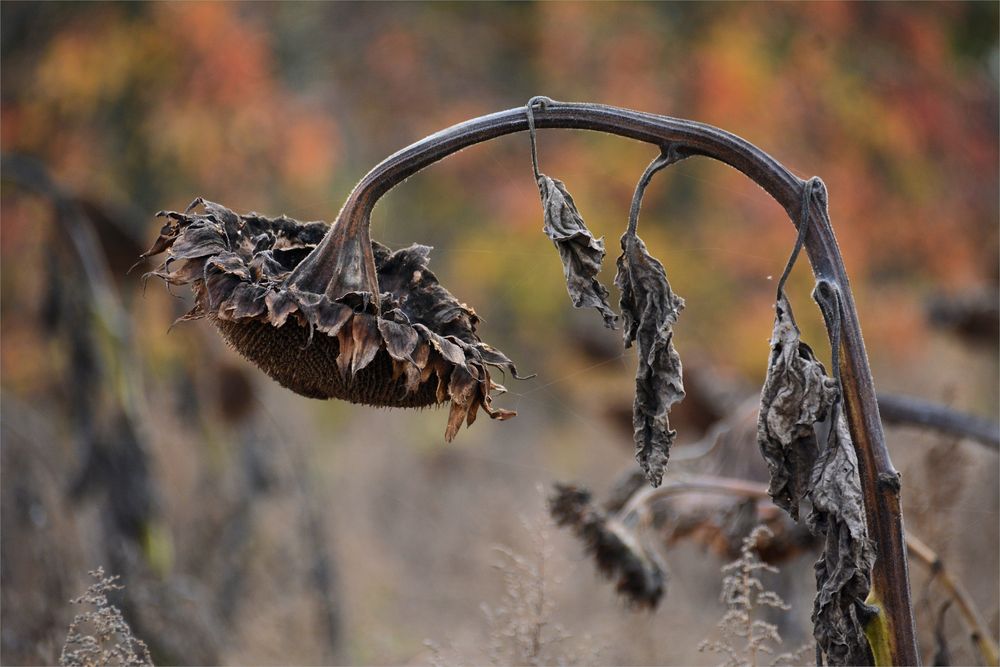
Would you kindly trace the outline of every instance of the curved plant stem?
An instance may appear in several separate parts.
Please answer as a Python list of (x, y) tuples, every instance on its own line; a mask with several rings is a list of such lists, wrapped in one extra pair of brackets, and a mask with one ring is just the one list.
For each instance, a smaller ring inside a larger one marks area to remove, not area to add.
[(623, 518), (633, 513), (645, 513), (656, 502), (676, 495), (692, 493), (714, 493), (747, 499), (768, 500), (767, 486), (753, 481), (707, 475), (677, 475), (666, 481), (659, 487), (645, 487), (633, 494), (617, 515)]
[[(840, 369), (843, 391), (843, 404), (859, 461), (869, 534), (877, 543), (878, 555), (872, 575), (872, 589), (881, 604), (880, 615), (887, 625), (893, 664), (914, 665), (919, 663), (913, 620), (901, 510), (899, 476), (892, 465), (884, 439), (873, 382), (849, 281), (827, 211), (825, 195), (821, 187), (817, 196), (807, 197), (812, 225), (803, 242), (815, 276), (836, 288), (839, 294)], [(740, 137), (707, 124), (602, 105), (548, 100), (532, 109), (536, 128), (584, 129), (614, 134), (694, 155), (715, 158), (744, 173), (772, 196), (796, 224), (800, 217), (806, 183), (765, 152)], [(529, 128), (526, 107), (518, 107), (459, 123), (425, 138), (393, 154), (370, 171), (352, 190), (327, 238), (304, 263), (325, 266), (333, 253), (327, 241), (347, 228), (367, 227), (375, 203), (396, 185), (426, 167), (466, 147)]]
[(971, 439), (995, 451), (1000, 450), (1000, 425), (989, 419), (964, 413), (939, 404), (915, 397), (880, 393), (878, 397), (878, 404), (883, 421), (887, 424), (893, 424), (923, 427), (947, 434)]
[(980, 652), (985, 664), (996, 667), (1000, 661), (1000, 652), (995, 641), (993, 640), (979, 611), (965, 587), (945, 566), (939, 555), (912, 534), (907, 534), (907, 544), (910, 555), (923, 563), (930, 570), (932, 578), (941, 584), (951, 599), (957, 603), (958, 610), (970, 632), (970, 638)]
[[(628, 501), (614, 516), (624, 524), (628, 524), (628, 516), (635, 514), (647, 522), (652, 522), (652, 515), (655, 504), (666, 499), (691, 493), (712, 493), (762, 502), (770, 499), (766, 484), (734, 478), (705, 475), (677, 475), (668, 480), (659, 488), (644, 488), (635, 492)], [(927, 568), (933, 579), (943, 587), (948, 599), (954, 601), (971, 639), (982, 656), (983, 664), (997, 667), (1000, 656), (1000, 651), (990, 633), (980, 611), (962, 582), (947, 568), (939, 555), (911, 532), (906, 534), (905, 540), (908, 554)], [(781, 511), (775, 506), (769, 503), (766, 509)]]

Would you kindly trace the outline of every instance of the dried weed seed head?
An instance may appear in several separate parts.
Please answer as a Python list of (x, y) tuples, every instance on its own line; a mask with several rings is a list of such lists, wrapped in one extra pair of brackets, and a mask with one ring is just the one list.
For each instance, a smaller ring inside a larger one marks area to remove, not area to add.
[(594, 505), (589, 491), (570, 485), (556, 484), (548, 502), (550, 514), (559, 527), (570, 527), (578, 539), (583, 542), (585, 550), (594, 560), (598, 569), (605, 577), (616, 581), (616, 590), (634, 606), (640, 608), (655, 609), (665, 591), (666, 570), (656, 553), (645, 548), (632, 531), (628, 530), (616, 520), (610, 518), (601, 510)]
[(478, 338), (476, 313), (446, 290), (427, 267), (431, 248), (417, 244), (394, 252), (368, 238), (367, 226), (336, 223), (332, 229), (324, 222), (300, 222), (287, 217), (269, 218), (254, 213), (239, 215), (222, 206), (199, 198), (184, 212), (159, 212), (167, 220), (157, 240), (143, 258), (166, 252), (166, 259), (152, 274), (173, 285), (190, 285), (197, 299), (193, 309), (180, 320), (208, 318), (232, 347), (285, 387), (306, 397), (345, 400), (355, 403), (388, 407), (423, 407), (451, 401), (445, 439), (451, 441), (464, 421), (471, 426), (481, 408), (495, 419), (507, 419), (516, 413), (491, 407), (491, 392), (505, 389), (491, 380), (489, 366), (518, 377), (511, 359)]

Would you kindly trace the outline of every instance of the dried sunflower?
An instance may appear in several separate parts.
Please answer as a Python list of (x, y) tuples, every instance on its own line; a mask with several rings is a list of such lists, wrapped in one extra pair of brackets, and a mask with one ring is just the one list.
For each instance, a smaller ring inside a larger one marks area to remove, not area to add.
[(633, 529), (627, 528), (616, 518), (610, 517), (594, 504), (589, 491), (572, 485), (556, 484), (548, 500), (549, 513), (558, 526), (571, 528), (576, 536), (583, 542), (585, 550), (594, 560), (599, 572), (607, 578), (615, 580), (617, 590), (629, 603), (637, 608), (655, 609), (665, 592), (667, 576), (666, 566), (654, 549), (643, 543)]
[(493, 419), (507, 419), (516, 413), (491, 406), (491, 392), (505, 389), (490, 378), (489, 366), (519, 377), (510, 358), (481, 340), (475, 331), (479, 320), (473, 309), (457, 300), (427, 267), (431, 247), (416, 244), (394, 252), (369, 238), (367, 225), (297, 221), (287, 217), (269, 218), (253, 213), (239, 215), (220, 205), (198, 198), (183, 212), (159, 212), (167, 221), (145, 258), (166, 252), (166, 259), (152, 274), (173, 285), (190, 285), (196, 297), (195, 305), (181, 320), (208, 318), (232, 347), (285, 387), (308, 398), (340, 398), (354, 403), (390, 407), (423, 407), (451, 401), (445, 437), (450, 442), (464, 421), (471, 425), (482, 407)]

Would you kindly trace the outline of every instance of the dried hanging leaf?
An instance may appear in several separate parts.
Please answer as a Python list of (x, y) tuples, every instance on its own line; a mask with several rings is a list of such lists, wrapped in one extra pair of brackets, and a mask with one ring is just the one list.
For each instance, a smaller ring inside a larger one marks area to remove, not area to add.
[(622, 236), (621, 243), (623, 253), (618, 259), (615, 283), (621, 290), (620, 306), (624, 323), (624, 343), (626, 348), (638, 342), (638, 366), (636, 376), (636, 393), (633, 409), (633, 426), (637, 460), (653, 486), (659, 486), (668, 461), (670, 447), (676, 435), (669, 425), (669, 413), (672, 405), (684, 398), (681, 361), (672, 343), (672, 329), (685, 302), (672, 291), (662, 264), (649, 254), (643, 241), (631, 229)]
[[(824, 540), (824, 551), (815, 566), (817, 589), (812, 619), (817, 646), (831, 665), (874, 664), (863, 628), (873, 612), (864, 602), (869, 591), (875, 549), (868, 535), (856, 453), (840, 406), (840, 382), (828, 376), (808, 345), (803, 343), (783, 287), (803, 240), (802, 231), (779, 285), (767, 378), (762, 392), (757, 440), (771, 473), (770, 493), (775, 503), (797, 518), (801, 500), (808, 499), (813, 507), (806, 523), (813, 533)], [(822, 281), (815, 294), (832, 334), (833, 364), (839, 363), (839, 303), (834, 288)], [(828, 428), (828, 437), (818, 437), (816, 428), (823, 423)]]
[[(167, 258), (152, 274), (171, 284), (191, 284), (197, 303), (183, 319), (209, 318), (233, 347), (284, 386), (306, 397), (338, 398), (364, 404), (398, 407), (419, 407), (450, 401), (452, 408), (445, 437), (452, 439), (463, 420), (470, 425), (480, 408), (496, 419), (506, 419), (515, 413), (492, 408), (490, 393), (500, 387), (490, 379), (489, 366), (518, 376), (508, 357), (482, 342), (476, 332), (478, 316), (443, 287), (428, 267), (430, 247), (415, 245), (394, 252), (368, 239), (366, 227), (337, 226), (330, 235), (324, 222), (301, 223), (286, 217), (266, 218), (253, 213), (241, 216), (218, 204), (198, 199), (183, 213), (160, 213), (169, 220), (146, 257), (166, 252)], [(321, 246), (332, 252), (312, 252)]]
[(669, 413), (672, 405), (684, 398), (681, 361), (672, 343), (673, 327), (685, 302), (671, 290), (663, 265), (649, 254), (643, 241), (636, 234), (642, 199), (646, 188), (656, 172), (684, 158), (686, 154), (669, 145), (646, 169), (638, 182), (631, 205), (627, 230), (620, 239), (622, 252), (617, 261), (616, 285), (621, 290), (620, 305), (622, 311), (624, 344), (627, 349), (638, 340), (636, 391), (633, 408), (633, 433), (636, 450), (636, 459), (652, 486), (659, 486), (666, 468), (670, 447), (676, 435), (669, 425)]
[(618, 522), (610, 518), (600, 509), (593, 505), (590, 491), (569, 485), (557, 484), (548, 502), (550, 514), (558, 525), (571, 527), (576, 537), (583, 542), (585, 550), (594, 560), (599, 571), (606, 577), (616, 581), (616, 588), (634, 607), (655, 609), (664, 593), (666, 580), (666, 566), (655, 551), (648, 549)]
[(575, 205), (574, 201), (562, 182), (540, 173), (537, 180), (542, 200), (544, 215), (544, 232), (554, 243), (562, 260), (568, 292), (576, 308), (595, 308), (601, 313), (606, 327), (614, 329), (616, 316), (608, 304), (608, 291), (597, 279), (605, 254), (604, 240), (595, 238), (586, 226)]
[(802, 341), (787, 298), (782, 291), (778, 299), (767, 374), (762, 393), (757, 429), (758, 444), (770, 471), (769, 493), (776, 504), (797, 520), (800, 502), (808, 491), (814, 463), (818, 453), (815, 424), (826, 418), (838, 394), (836, 381), (829, 377), (809, 346)]
[(871, 584), (871, 572), (875, 558), (874, 546), (868, 535), (857, 457), (843, 412), (835, 409), (836, 426), (824, 451), (819, 455), (811, 477), (809, 496), (813, 509), (806, 521), (815, 534), (825, 535), (824, 549), (815, 566), (817, 590), (812, 617), (817, 644), (827, 656), (829, 665), (875, 664), (863, 629), (876, 610), (865, 604)]

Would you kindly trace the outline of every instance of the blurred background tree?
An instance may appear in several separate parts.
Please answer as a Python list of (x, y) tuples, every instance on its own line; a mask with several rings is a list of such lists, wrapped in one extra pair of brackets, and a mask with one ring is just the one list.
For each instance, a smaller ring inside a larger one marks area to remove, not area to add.
[[(486, 336), (539, 379), (518, 384), (500, 404), (521, 413), (512, 423), (480, 425), (449, 448), (440, 443), (440, 414), (391, 412), (304, 400), (280, 389), (225, 349), (205, 324), (170, 325), (186, 305), (125, 271), (156, 235), (155, 210), (181, 209), (198, 194), (242, 211), (331, 220), (354, 182), (382, 157), (455, 121), (522, 104), (533, 95), (608, 103), (713, 123), (761, 146), (802, 176), (821, 175), (830, 191), (832, 217), (851, 276), (879, 390), (905, 391), (996, 419), (998, 374), (996, 327), (998, 264), (998, 11), (996, 3), (540, 4), (36, 3), (0, 4), (2, 153), (28, 159), (33, 168), (16, 170), (5, 159), (2, 190), (3, 592), (3, 662), (53, 662), (72, 614), (65, 604), (99, 563), (124, 576), (126, 610), (155, 656), (174, 662), (398, 662), (416, 658), (426, 637), (476, 643), (478, 603), (499, 597), (500, 584), (484, 581), (492, 543), (518, 541), (517, 515), (540, 509), (535, 483), (577, 476), (598, 487), (630, 463), (628, 424), (633, 359), (595, 317), (569, 307), (558, 259), (543, 233), (525, 136), (512, 136), (465, 151), (393, 191), (373, 213), (373, 236), (394, 248), (416, 241), (435, 246), (431, 264), (446, 285), (483, 315)], [(781, 210), (745, 178), (721, 165), (689, 160), (655, 182), (646, 197), (643, 236), (688, 304), (675, 335), (694, 390), (716, 381), (737, 394), (760, 383), (766, 363), (774, 283), (795, 234)], [(613, 137), (544, 129), (538, 136), (543, 170), (567, 182), (591, 228), (614, 247), (649, 148)], [(950, 549), (991, 554), (960, 573), (990, 578), (978, 592), (996, 633), (997, 493), (994, 453), (945, 456), (962, 491), (947, 508), (907, 495), (907, 511), (944, 542), (969, 532)], [(614, 629), (632, 621), (603, 588), (591, 586), (585, 562), (570, 589), (559, 592), (577, 632), (607, 633), (610, 662), (703, 661), (683, 632), (682, 600), (715, 599), (711, 571), (645, 623), (643, 642), (615, 642)], [(918, 479), (941, 443), (927, 435), (889, 443), (906, 480)], [(805, 303), (812, 279), (801, 265), (792, 280), (807, 338), (820, 339), (820, 317)], [(717, 415), (699, 414), (696, 404), (680, 411), (682, 437), (694, 440)], [(968, 303), (986, 312), (970, 325)]]

